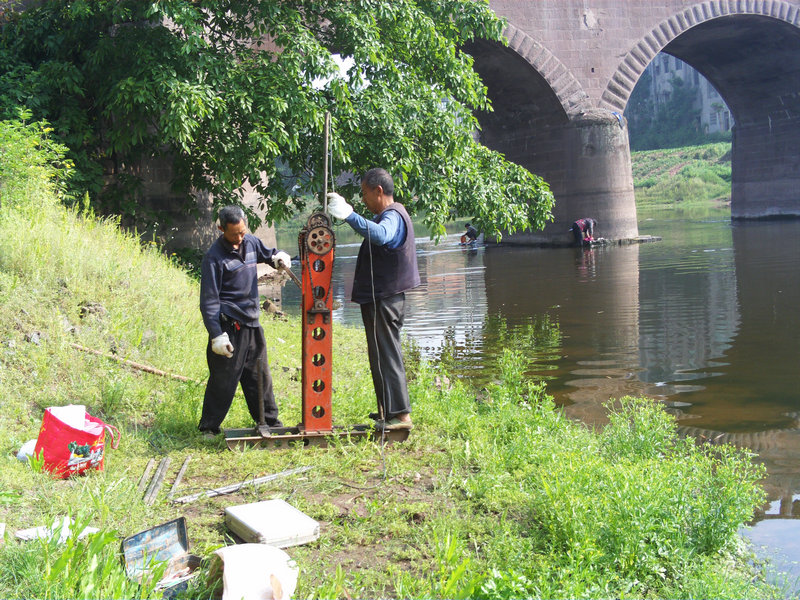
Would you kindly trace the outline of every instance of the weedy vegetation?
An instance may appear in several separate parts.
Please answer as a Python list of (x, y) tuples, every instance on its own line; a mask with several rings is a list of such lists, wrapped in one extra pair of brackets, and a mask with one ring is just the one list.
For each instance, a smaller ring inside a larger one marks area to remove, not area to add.
[[(0, 521), (7, 524), (5, 543), (0, 546), (0, 596), (7, 598), (159, 598), (153, 579), (137, 585), (126, 577), (119, 555), (120, 539), (182, 515), (187, 519), (192, 553), (205, 557), (232, 540), (222, 518), (225, 506), (281, 497), (321, 523), (319, 541), (288, 549), (301, 570), (297, 598), (397, 597), (402, 598), (742, 598), (779, 598), (782, 592), (763, 582), (737, 532), (764, 496), (757, 482), (764, 474), (747, 453), (727, 446), (701, 446), (678, 437), (673, 419), (650, 399), (624, 398), (609, 404), (609, 425), (596, 431), (566, 419), (539, 382), (526, 378), (523, 354), (511, 347), (496, 360), (496, 377), (480, 395), (460, 380), (447, 383), (438, 364), (414, 363), (410, 385), (415, 428), (407, 442), (395, 445), (338, 441), (328, 448), (228, 452), (221, 439), (205, 440), (195, 431), (204, 389), (206, 335), (198, 312), (198, 283), (158, 250), (84, 208), (65, 209), (57, 200), (58, 148), (48, 148), (43, 128), (18, 121), (0, 123), (0, 384), (3, 394), (0, 428), (4, 458), (0, 476)], [(23, 442), (37, 436), (45, 406), (79, 403), (123, 432), (119, 449), (107, 451), (105, 470), (61, 481), (14, 458)], [(362, 423), (374, 404), (362, 330), (335, 327), (334, 405), (337, 424)], [(304, 474), (185, 505), (171, 503), (166, 496), (177, 466), (152, 506), (145, 505), (136, 486), (149, 458), (170, 456), (175, 466), (192, 456), (179, 496), (300, 466), (314, 467)], [(282, 420), (292, 424), (300, 409), (300, 322), (263, 315)], [(48, 524), (65, 515), (100, 531), (81, 540), (19, 542), (12, 535), (18, 529)], [(188, 383), (131, 369), (120, 362), (76, 350), (73, 342), (197, 380)], [(209, 597), (205, 566), (180, 597)], [(225, 427), (250, 425), (242, 397), (237, 397)], [(35, 169), (8, 169), (9, 160), (23, 165), (29, 156)]]
[(705, 145), (679, 148), (633, 152), (631, 157), (637, 206), (652, 207), (657, 206), (664, 209), (711, 204), (725, 205), (730, 202), (731, 186), (731, 143), (719, 142)]

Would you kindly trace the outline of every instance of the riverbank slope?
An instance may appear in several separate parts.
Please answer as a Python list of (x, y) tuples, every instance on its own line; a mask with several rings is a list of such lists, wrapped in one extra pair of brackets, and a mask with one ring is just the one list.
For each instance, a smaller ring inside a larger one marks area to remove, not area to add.
[(632, 152), (631, 157), (637, 208), (670, 207), (682, 207), (713, 204), (718, 205), (726, 205), (730, 204), (731, 184), (731, 146), (728, 141), (697, 146), (647, 151)]
[[(167, 257), (90, 212), (62, 208), (47, 182), (50, 176), (27, 173), (22, 180), (3, 166), (10, 155), (22, 160), (24, 151), (5, 144), (0, 165), (0, 375), (4, 397), (0, 425), (5, 461), (0, 474), (0, 521), (8, 526), (4, 545), (0, 546), (0, 595), (7, 598), (160, 597), (160, 592), (128, 582), (119, 562), (119, 538), (185, 515), (192, 552), (203, 557), (233, 541), (222, 516), (226, 506), (282, 497), (321, 523), (320, 540), (288, 550), (301, 570), (297, 598), (388, 597), (404, 598), (629, 597), (773, 597), (775, 591), (755, 578), (737, 531), (763, 497), (757, 482), (762, 473), (745, 454), (725, 446), (699, 446), (677, 437), (674, 420), (653, 402), (626, 398), (613, 406), (609, 426), (597, 432), (564, 418), (541, 385), (523, 378), (523, 361), (512, 336), (492, 384), (477, 392), (409, 355), (410, 389), (415, 427), (406, 443), (382, 447), (373, 443), (336, 443), (330, 448), (229, 452), (220, 438), (205, 441), (195, 429), (204, 390), (206, 337), (198, 310), (198, 284)], [(119, 448), (107, 452), (105, 470), (69, 480), (57, 480), (12, 456), (24, 441), (37, 437), (44, 408), (78, 402), (122, 432)], [(336, 424), (362, 423), (374, 404), (362, 330), (334, 327), (334, 409)], [(262, 317), (283, 422), (299, 420), (300, 322), (266, 314)], [(312, 467), (306, 473), (185, 505), (171, 503), (166, 494), (185, 458), (192, 457), (177, 496), (300, 467)], [(11, 532), (48, 523), (64, 514), (101, 530), (89, 543), (17, 542)], [(170, 457), (173, 467), (153, 505), (144, 504), (138, 483), (149, 459)], [(158, 376), (76, 349), (73, 343), (188, 377), (189, 382)], [(249, 426), (243, 399), (238, 395), (225, 427)], [(202, 566), (185, 597), (207, 597), (206, 568)]]

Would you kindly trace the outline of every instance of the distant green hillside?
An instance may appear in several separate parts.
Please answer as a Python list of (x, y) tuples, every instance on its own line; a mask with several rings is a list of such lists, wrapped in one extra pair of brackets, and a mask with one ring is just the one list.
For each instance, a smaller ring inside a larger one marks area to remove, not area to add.
[(723, 142), (698, 146), (637, 152), (632, 152), (632, 162), (635, 192), (637, 205), (672, 204), (689, 204), (715, 202), (726, 203), (730, 201), (731, 187), (731, 160), (730, 143)]

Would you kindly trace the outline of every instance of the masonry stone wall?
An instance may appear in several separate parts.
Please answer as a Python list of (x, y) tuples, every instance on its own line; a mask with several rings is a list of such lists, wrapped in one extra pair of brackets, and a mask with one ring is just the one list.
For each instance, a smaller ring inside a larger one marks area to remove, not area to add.
[(797, 200), (800, 195), (800, 124), (795, 121), (784, 126), (770, 128), (769, 124), (765, 124), (735, 127), (732, 150), (732, 167), (735, 174), (731, 204), (732, 218), (737, 219), (800, 217), (800, 204)]
[[(194, 202), (188, 207), (185, 193), (174, 191), (172, 186), (173, 174), (171, 162), (165, 159), (143, 161), (135, 170), (135, 174), (143, 180), (143, 202), (147, 208), (156, 209), (166, 217), (158, 232), (158, 236), (168, 250), (188, 248), (203, 250), (207, 249), (219, 235), (213, 209), (213, 199), (208, 192), (198, 191), (193, 192)], [(263, 211), (257, 210), (261, 197), (250, 187), (245, 184), (240, 197), (244, 205), (254, 209), (259, 216), (263, 218)], [(269, 247), (276, 247), (275, 227), (263, 224), (253, 232)]]

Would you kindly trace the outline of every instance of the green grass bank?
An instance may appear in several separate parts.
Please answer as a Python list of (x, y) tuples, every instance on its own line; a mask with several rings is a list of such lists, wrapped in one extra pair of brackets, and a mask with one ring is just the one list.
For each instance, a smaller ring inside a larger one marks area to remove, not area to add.
[(711, 204), (720, 205), (729, 205), (731, 190), (731, 145), (728, 141), (703, 145), (647, 151), (632, 152), (631, 158), (637, 207), (650, 208), (659, 206), (665, 208), (691, 207)]
[[(119, 539), (179, 516), (186, 516), (192, 552), (204, 557), (232, 541), (222, 519), (225, 506), (281, 497), (321, 523), (320, 540), (288, 550), (300, 569), (297, 598), (777, 598), (781, 593), (761, 580), (737, 531), (764, 497), (757, 483), (763, 473), (744, 452), (725, 446), (700, 446), (678, 437), (674, 420), (651, 400), (624, 398), (610, 405), (609, 425), (596, 431), (564, 418), (540, 383), (524, 379), (525, 363), (512, 338), (496, 372), (497, 382), (478, 393), (458, 381), (450, 382), (437, 366), (413, 360), (409, 372), (415, 429), (406, 443), (382, 447), (373, 443), (339, 443), (330, 448), (229, 452), (219, 440), (205, 441), (195, 429), (204, 390), (206, 336), (198, 311), (198, 284), (169, 259), (118, 228), (116, 223), (58, 204), (49, 166), (56, 148), (31, 157), (24, 148), (42, 150), (40, 130), (2, 122), (0, 128), (0, 354), (2, 469), (0, 473), (0, 521), (8, 526), (0, 552), (0, 596), (6, 598), (159, 598), (160, 592), (128, 582), (119, 564)], [(22, 443), (37, 436), (45, 406), (79, 403), (123, 432), (119, 449), (108, 451), (105, 471), (58, 481), (13, 457)], [(334, 327), (334, 411), (337, 424), (362, 423), (374, 404), (362, 330)], [(299, 420), (300, 322), (262, 316), (283, 422)], [(165, 498), (179, 464), (192, 456), (179, 496), (301, 466), (313, 467), (307, 473), (182, 506)], [(12, 532), (64, 515), (101, 530), (83, 542), (17, 542)], [(172, 468), (153, 506), (145, 505), (136, 486), (149, 458), (171, 456)], [(75, 343), (198, 380), (188, 383), (131, 369), (121, 363), (74, 349)], [(225, 427), (249, 426), (243, 399), (238, 395)], [(210, 597), (204, 567), (183, 597)], [(8, 169), (10, 157), (37, 168)]]

